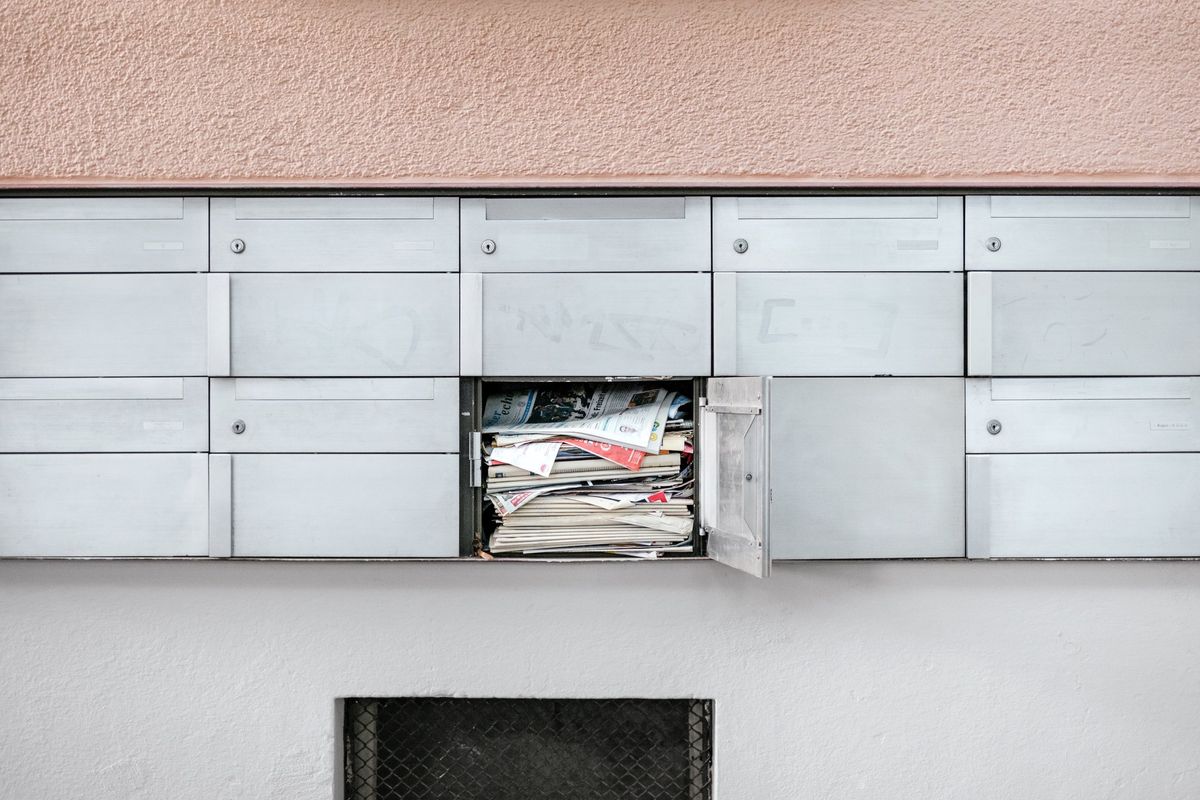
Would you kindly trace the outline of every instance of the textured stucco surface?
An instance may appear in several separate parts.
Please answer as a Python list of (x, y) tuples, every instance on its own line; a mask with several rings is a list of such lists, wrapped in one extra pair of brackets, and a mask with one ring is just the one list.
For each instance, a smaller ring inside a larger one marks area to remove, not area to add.
[(220, 0), (0, 0), (0, 181), (13, 186), (63, 178), (69, 184), (107, 181), (389, 183), (778, 180), (786, 182), (1053, 181), (1185, 183), (1200, 177), (1200, 7), (1192, 0), (926, 0), (917, 3), (846, 0), (691, 2), (620, 2), (297, 0), (239, 3)]
[(1200, 586), (1192, 563), (911, 563), (778, 565), (774, 577), (760, 582), (711, 564), (553, 565), (469, 564), (0, 563), (0, 777), (4, 799), (330, 800), (334, 771), (334, 697), (360, 694), (450, 693), (477, 696), (707, 696), (716, 699), (718, 786), (720, 800), (779, 798), (1012, 800), (1016, 798), (1190, 800), (1200, 795)]

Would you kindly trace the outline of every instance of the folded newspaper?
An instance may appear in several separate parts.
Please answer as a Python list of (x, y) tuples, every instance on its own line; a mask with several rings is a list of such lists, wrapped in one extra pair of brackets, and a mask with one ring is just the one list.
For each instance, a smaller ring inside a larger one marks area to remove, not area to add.
[(489, 553), (556, 554), (588, 553), (654, 557), (666, 552), (693, 550), (693, 471), (694, 431), (690, 400), (684, 394), (654, 387), (602, 384), (545, 387), (501, 392), (485, 400), (487, 474), (486, 493), (493, 510), (485, 548)]
[(649, 388), (634, 384), (564, 385), (551, 384), (544, 387), (503, 392), (486, 398), (483, 416), (483, 433), (515, 435), (526, 441), (553, 436), (570, 436), (597, 442), (604, 442), (650, 453), (659, 451), (668, 418), (678, 395), (661, 388)]

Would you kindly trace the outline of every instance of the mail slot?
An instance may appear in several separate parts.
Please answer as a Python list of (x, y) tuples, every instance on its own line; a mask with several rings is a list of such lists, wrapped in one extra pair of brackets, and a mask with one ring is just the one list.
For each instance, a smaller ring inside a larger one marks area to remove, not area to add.
[(710, 271), (711, 201), (706, 197), (660, 196), (636, 197), (471, 198), (461, 200), (461, 263), (463, 272), (625, 272)]
[(1200, 451), (1200, 378), (1188, 377), (1159, 378), (974, 378), (967, 381), (967, 446), (970, 453), (1052, 453)]
[(456, 452), (459, 448), (459, 402), (457, 378), (363, 378), (359, 379), (265, 378), (214, 378), (211, 382), (212, 431), (211, 438), (213, 452), (325, 452)]
[(123, 198), (0, 198), (0, 273), (150, 272), (191, 272), (208, 270), (208, 198), (176, 197), (131, 197)]
[(206, 374), (206, 303), (205, 276), (196, 274), (148, 275), (0, 275), (0, 377), (136, 377), (201, 376)]
[(210, 375), (259, 377), (428, 376), (456, 376), (458, 369), (458, 276), (453, 274), (292, 274), (210, 275), (213, 308), (228, 303), (228, 318), (214, 321), (210, 345)]
[(214, 462), (226, 461), (229, 469), (215, 469), (210, 499), (210, 535), (216, 543), (232, 541), (233, 556), (254, 557), (451, 557), (459, 556), (459, 458), (454, 455), (320, 455), (212, 455)]
[(1001, 195), (966, 197), (966, 267), (971, 270), (1200, 270), (1200, 196), (1136, 195)]
[(211, 253), (213, 271), (246, 272), (271, 272), (338, 271), (349, 272), (404, 271), (450, 272), (458, 270), (458, 199), (453, 197), (234, 197), (212, 199)]
[(964, 556), (963, 385), (962, 378), (774, 378), (772, 383), (770, 416), (771, 552), (775, 559), (960, 558)]
[(10, 454), (0, 455), (0, 542), (0, 557), (106, 557), (203, 556), (208, 554), (207, 513), (207, 456), (200, 454)]
[(557, 274), (463, 275), (462, 281), (462, 375), (515, 376), (707, 375), (711, 373), (711, 280), (708, 274), (641, 273), (625, 275), (603, 274)]
[(970, 376), (1185, 376), (1200, 373), (1200, 273), (1169, 272), (1153, 273), (1109, 272), (977, 272), (968, 274), (968, 367)]
[(805, 197), (719, 197), (713, 199), (713, 269), (719, 271), (962, 271), (963, 198), (938, 196)]
[(721, 273), (714, 275), (714, 370), (721, 375), (946, 375), (963, 375), (963, 279), (961, 274)]
[(53, 379), (0, 379), (0, 452), (194, 452), (208, 449), (207, 420), (208, 408), (205, 378), (57, 378)]
[(1095, 558), (1200, 556), (1200, 453), (1122, 453), (1118, 454), (1061, 454), (971, 455), (967, 457), (968, 503), (968, 555), (973, 558)]

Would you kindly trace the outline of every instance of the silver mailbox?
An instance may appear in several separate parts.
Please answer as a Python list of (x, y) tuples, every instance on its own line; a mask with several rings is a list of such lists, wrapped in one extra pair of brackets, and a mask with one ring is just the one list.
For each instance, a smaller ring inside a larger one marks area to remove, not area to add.
[(971, 270), (1200, 270), (1200, 196), (995, 195), (966, 198), (966, 267)]
[(0, 273), (151, 272), (191, 272), (208, 270), (208, 198), (174, 197), (130, 197), (122, 198), (0, 198)]
[(128, 557), (203, 556), (208, 554), (207, 511), (207, 456), (200, 454), (10, 454), (0, 455), (0, 541), (0, 557)]
[(968, 555), (973, 558), (1087, 558), (1200, 556), (1200, 453), (1124, 453), (1120, 454), (1064, 454), (968, 455), (967, 460), (968, 498)]
[(459, 448), (459, 395), (457, 378), (370, 378), (350, 379), (262, 378), (215, 378), (211, 380), (212, 452), (457, 452)]
[(1200, 507), (1200, 464), (1196, 393), (1200, 379), (1184, 377), (1152, 378), (1018, 378), (969, 380), (968, 394), (968, 519), (969, 555), (980, 558), (1035, 558), (1185, 556), (1200, 555), (1200, 525), (1195, 520)]
[(926, 196), (829, 197), (805, 196), (801, 197), (719, 197), (713, 199), (713, 269), (721, 271), (962, 271), (963, 198)]
[(210, 274), (210, 307), (218, 311), (210, 324), (209, 375), (258, 377), (355, 376), (452, 376), (458, 373), (458, 277), (453, 274)]
[(349, 272), (406, 271), (448, 272), (458, 270), (458, 199), (453, 197), (239, 197), (212, 199), (211, 253), (213, 271), (250, 272), (344, 271)]
[(963, 380), (950, 378), (776, 378), (771, 382), (770, 461), (772, 554), (775, 559), (959, 558), (964, 556)]
[(0, 379), (0, 452), (192, 452), (208, 450), (208, 417), (207, 382), (204, 378), (116, 378)]
[(463, 272), (623, 272), (710, 271), (710, 200), (706, 197), (639, 197), (465, 198), (461, 201), (462, 248), (461, 263)]
[(637, 275), (571, 274), (462, 275), (462, 375), (512, 376), (707, 375), (711, 372), (711, 283), (709, 274), (642, 273)]
[(720, 273), (713, 275), (714, 373), (720, 375), (963, 375), (963, 274), (936, 274)]
[(456, 557), (459, 553), (459, 460), (456, 455), (211, 455), (210, 532), (214, 551), (224, 549), (237, 557)]
[(206, 276), (197, 274), (143, 275), (0, 275), (0, 377), (135, 377), (202, 376), (206, 374)]
[(1200, 273), (1058, 272), (976, 272), (968, 274), (968, 375), (985, 376), (1159, 376), (1200, 374)]
[(967, 381), (967, 447), (969, 453), (1058, 453), (1200, 451), (1200, 378), (1190, 377), (1156, 378), (974, 378)]

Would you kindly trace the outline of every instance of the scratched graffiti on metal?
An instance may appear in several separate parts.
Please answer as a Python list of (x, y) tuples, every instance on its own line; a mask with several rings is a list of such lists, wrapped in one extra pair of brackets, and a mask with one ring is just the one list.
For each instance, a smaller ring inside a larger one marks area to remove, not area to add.
[(900, 310), (892, 303), (863, 303), (843, 304), (832, 310), (814, 311), (811, 307), (796, 311), (797, 301), (793, 298), (769, 298), (762, 302), (759, 325), (756, 336), (758, 343), (772, 345), (787, 343), (798, 343), (809, 348), (828, 349), (869, 353), (882, 355), (888, 352)]
[(693, 353), (702, 342), (701, 327), (684, 321), (654, 315), (621, 313), (591, 310), (573, 312), (563, 301), (551, 304), (536, 304), (528, 306), (502, 305), (499, 310), (516, 318), (514, 329), (523, 334), (533, 333), (554, 344), (576, 344), (594, 351), (613, 352), (646, 359)]

